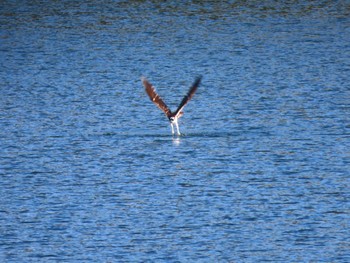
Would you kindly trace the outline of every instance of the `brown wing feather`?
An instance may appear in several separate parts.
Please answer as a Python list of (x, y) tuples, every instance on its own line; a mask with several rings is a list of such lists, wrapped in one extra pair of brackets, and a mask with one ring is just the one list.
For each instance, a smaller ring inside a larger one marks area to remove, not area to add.
[(157, 93), (154, 87), (144, 78), (142, 78), (142, 81), (145, 88), (146, 92), (153, 103), (154, 103), (165, 113), (167, 117), (169, 117), (171, 116), (171, 112), (169, 108), (168, 107)]
[(195, 81), (193, 85), (191, 87), (188, 92), (184, 97), (177, 109), (174, 113), (173, 115), (176, 116), (182, 113), (181, 112), (181, 111), (183, 108), (190, 100), (193, 96), (197, 89), (200, 84), (201, 80), (201, 77), (198, 77)]

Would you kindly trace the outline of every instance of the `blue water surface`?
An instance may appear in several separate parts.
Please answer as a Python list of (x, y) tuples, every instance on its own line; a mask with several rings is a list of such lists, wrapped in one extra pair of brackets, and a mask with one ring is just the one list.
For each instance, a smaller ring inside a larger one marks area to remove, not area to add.
[[(0, 253), (0, 262), (350, 262), (350, 193), (350, 8), (346, 1), (330, 2), (299, 2), (277, 3), (273, 1), (191, 1), (187, 3), (172, 1), (5, 1), (1, 3), (0, 20)], [(183, 135), (173, 137), (166, 117), (148, 98), (140, 81), (141, 76), (147, 77), (171, 109), (175, 109), (198, 75), (203, 75), (202, 84), (184, 111), (179, 125)]]

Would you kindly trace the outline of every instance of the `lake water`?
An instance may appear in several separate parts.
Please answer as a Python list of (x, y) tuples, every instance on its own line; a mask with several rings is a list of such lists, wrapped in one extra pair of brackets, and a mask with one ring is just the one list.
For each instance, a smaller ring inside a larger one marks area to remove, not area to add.
[[(248, 1), (195, 1), (179, 4), (175, 1), (5, 1), (1, 2), (0, 17), (0, 96), (0, 262), (350, 262), (350, 8), (346, 1), (279, 4), (274, 1)], [(148, 98), (139, 78), (146, 76), (171, 108), (175, 109), (194, 80), (199, 75), (203, 76), (202, 83), (180, 120), (181, 137), (172, 137), (170, 126), (165, 116)]]

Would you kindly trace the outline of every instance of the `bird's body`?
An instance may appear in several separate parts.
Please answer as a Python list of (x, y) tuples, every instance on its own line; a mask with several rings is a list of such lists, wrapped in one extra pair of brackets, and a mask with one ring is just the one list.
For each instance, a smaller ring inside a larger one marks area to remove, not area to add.
[(168, 118), (170, 122), (172, 130), (172, 134), (174, 135), (175, 133), (174, 128), (174, 124), (176, 127), (177, 135), (181, 135), (179, 128), (178, 121), (178, 120), (183, 114), (182, 110), (184, 107), (193, 96), (197, 89), (200, 83), (202, 77), (198, 77), (193, 84), (186, 95), (184, 97), (180, 104), (175, 112), (172, 112), (157, 93), (154, 87), (144, 78), (142, 78), (142, 82), (145, 88), (146, 92), (153, 103), (155, 103), (165, 114)]

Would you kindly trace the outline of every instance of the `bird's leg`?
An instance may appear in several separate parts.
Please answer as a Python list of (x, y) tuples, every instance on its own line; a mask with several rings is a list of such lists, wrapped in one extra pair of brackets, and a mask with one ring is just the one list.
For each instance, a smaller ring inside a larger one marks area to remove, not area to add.
[(175, 123), (176, 125), (177, 131), (177, 135), (180, 136), (181, 134), (179, 128), (179, 126), (177, 121), (177, 119)]
[(171, 124), (172, 134), (173, 136), (174, 134), (174, 129), (172, 121), (170, 124)]

